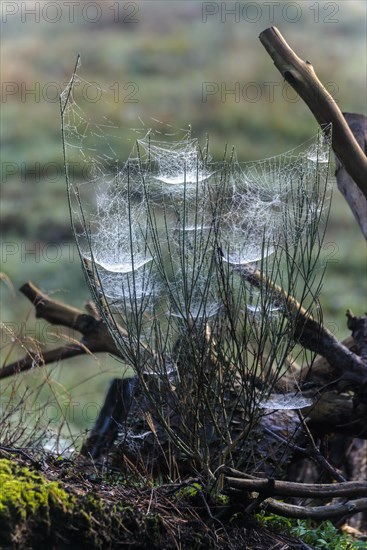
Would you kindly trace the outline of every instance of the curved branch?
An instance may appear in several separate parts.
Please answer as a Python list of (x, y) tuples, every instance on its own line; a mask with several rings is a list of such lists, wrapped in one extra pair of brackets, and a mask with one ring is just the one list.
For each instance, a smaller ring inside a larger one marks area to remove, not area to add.
[(311, 110), (321, 127), (332, 124), (332, 147), (337, 156), (366, 198), (367, 198), (367, 158), (354, 136), (338, 106), (333, 98), (318, 79), (316, 74), (310, 62), (301, 60), (292, 50), (276, 27), (270, 27), (262, 32), (259, 37), (261, 42), (273, 60), (275, 65), (285, 79), (295, 90)]

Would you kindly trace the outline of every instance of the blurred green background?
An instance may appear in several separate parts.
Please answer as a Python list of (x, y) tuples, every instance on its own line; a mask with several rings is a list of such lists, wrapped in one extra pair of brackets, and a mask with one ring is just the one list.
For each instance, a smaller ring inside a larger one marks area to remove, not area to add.
[[(82, 308), (89, 296), (71, 234), (63, 170), (58, 95), (69, 81), (78, 52), (81, 56), (81, 76), (110, 91), (114, 99), (108, 106), (102, 102), (86, 100), (89, 117), (106, 115), (119, 129), (121, 141), (120, 159), (127, 158), (136, 135), (131, 129), (144, 125), (159, 130), (163, 123), (186, 129), (191, 123), (193, 135), (203, 140), (209, 132), (212, 156), (220, 160), (225, 144), (235, 146), (239, 160), (252, 160), (272, 156), (297, 146), (315, 134), (317, 125), (310, 111), (284, 82), (258, 38), (260, 31), (275, 24), (299, 56), (312, 62), (319, 78), (330, 91), (343, 111), (366, 114), (366, 1), (308, 2), (231, 2), (111, 1), (97, 2), (2, 2), (1, 99), (1, 141), (2, 197), (1, 206), (2, 270), (17, 290), (28, 279), (58, 299)], [(345, 320), (345, 310), (350, 307), (356, 315), (366, 310), (366, 252), (363, 237), (336, 185), (322, 257), (328, 265), (321, 300), (326, 324), (341, 339), (348, 335)], [(71, 398), (76, 404), (69, 422), (77, 429), (89, 427), (103, 398), (108, 380), (122, 372), (123, 365), (107, 357), (77, 359), (33, 371), (22, 377), (21, 385), (35, 389), (43, 385), (36, 403), (56, 399), (64, 408)], [(30, 337), (44, 341), (47, 348), (55, 345), (56, 339), (40, 320), (35, 320), (29, 302), (16, 290), (14, 295), (6, 282), (0, 280), (2, 307), (2, 361), (14, 360), (24, 354), (21, 343), (31, 346)], [(8, 399), (11, 382), (4, 380), (0, 387), (2, 403)], [(13, 343), (9, 328), (27, 339)], [(64, 330), (54, 328), (55, 337), (72, 337)]]

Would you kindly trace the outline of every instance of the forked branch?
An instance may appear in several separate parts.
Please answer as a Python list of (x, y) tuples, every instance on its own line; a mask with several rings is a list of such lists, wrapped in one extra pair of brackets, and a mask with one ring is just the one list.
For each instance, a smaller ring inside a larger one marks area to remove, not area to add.
[(102, 352), (110, 353), (123, 359), (121, 353), (116, 346), (104, 323), (94, 315), (88, 314), (80, 310), (51, 299), (32, 283), (28, 282), (19, 289), (34, 305), (36, 317), (44, 319), (51, 324), (63, 326), (82, 333), (82, 337), (79, 341), (71, 340), (68, 344), (43, 353), (41, 357), (38, 353), (34, 355), (29, 351), (23, 359), (4, 366), (0, 371), (0, 379), (31, 369), (34, 365), (41, 366), (57, 361), (81, 355)]

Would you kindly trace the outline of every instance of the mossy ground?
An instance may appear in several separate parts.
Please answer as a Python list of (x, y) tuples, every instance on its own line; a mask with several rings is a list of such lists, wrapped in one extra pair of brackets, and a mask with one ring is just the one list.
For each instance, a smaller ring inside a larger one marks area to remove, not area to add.
[(95, 464), (80, 463), (78, 459), (72, 462), (45, 457), (39, 461), (39, 471), (21, 461), (19, 457), (3, 453), (6, 458), (0, 458), (0, 546), (1, 550), (16, 549), (65, 549), (69, 548), (108, 549), (121, 548), (162, 550), (175, 549), (250, 549), (264, 550), (279, 544), (285, 548), (295, 550), (303, 547), (297, 540), (271, 533), (251, 518), (244, 517), (241, 513), (223, 514), (220, 521), (213, 517), (223, 505), (222, 499), (213, 499), (192, 483), (166, 484), (157, 488), (148, 480), (141, 478), (135, 479), (113, 472), (100, 474)]
[[(78, 483), (76, 471), (73, 482), (51, 481), (44, 475), (18, 462), (1, 458), (0, 463), (0, 549), (21, 548), (48, 548), (68, 548), (72, 546), (90, 548), (112, 548), (121, 547), (158, 548), (157, 543), (160, 537), (161, 525), (159, 514), (143, 514), (129, 503), (116, 499), (112, 489), (106, 492), (111, 495), (97, 494), (105, 487), (101, 484), (96, 492), (87, 487), (81, 475)], [(51, 474), (55, 476), (55, 467)], [(135, 544), (139, 540), (139, 547)], [(47, 472), (47, 467), (42, 469)]]
[(2, 459), (0, 463), (0, 541), (3, 546), (20, 545), (29, 532), (35, 529), (41, 530), (46, 538), (50, 538), (52, 515), (64, 516), (73, 513), (74, 500), (72, 496), (67, 494), (57, 482), (49, 482), (39, 474), (15, 462)]

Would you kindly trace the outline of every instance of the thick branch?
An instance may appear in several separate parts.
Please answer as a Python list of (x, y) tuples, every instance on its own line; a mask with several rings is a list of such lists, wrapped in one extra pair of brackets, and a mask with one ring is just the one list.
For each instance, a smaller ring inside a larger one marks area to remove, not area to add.
[(283, 516), (301, 519), (314, 519), (319, 521), (351, 515), (367, 510), (367, 498), (363, 498), (350, 501), (344, 504), (333, 504), (324, 506), (308, 507), (298, 506), (276, 501), (275, 499), (269, 498), (263, 503), (266, 510)]
[(263, 31), (260, 35), (260, 40), (273, 60), (275, 65), (288, 83), (292, 86), (309, 107), (322, 128), (331, 123), (332, 127), (332, 147), (339, 159), (364, 195), (367, 198), (367, 158), (355, 138), (344, 117), (333, 98), (318, 79), (310, 62), (301, 60), (292, 50), (276, 27), (272, 27)]
[[(314, 382), (321, 386), (325, 385), (331, 382), (335, 378), (335, 374), (332, 367), (329, 363), (324, 357), (320, 355), (315, 360), (312, 364), (312, 368), (300, 370), (299, 375), (299, 381), (306, 381), (311, 377)], [(345, 347), (354, 353), (357, 353), (357, 351), (354, 340), (352, 336), (349, 336), (340, 343)]]
[(287, 496), (307, 498), (328, 498), (343, 497), (345, 498), (366, 497), (367, 493), (367, 482), (353, 481), (349, 482), (326, 484), (312, 484), (273, 480), (263, 479), (246, 479), (234, 477), (226, 477), (225, 480), (229, 487), (239, 489), (245, 492), (251, 492), (264, 493), (270, 496), (276, 495), (281, 496)]
[(336, 339), (332, 333), (313, 319), (309, 317), (299, 316), (296, 320), (295, 339), (304, 347), (322, 356), (327, 359), (333, 370), (336, 369), (344, 379), (353, 383), (364, 383), (367, 379), (367, 363), (360, 357), (349, 349)]
[(286, 315), (294, 324), (295, 338), (300, 345), (322, 356), (327, 359), (332, 368), (337, 370), (339, 375), (342, 375), (344, 379), (354, 383), (361, 384), (366, 383), (367, 377), (367, 364), (365, 360), (354, 353), (335, 338), (325, 327), (321, 325), (290, 295), (259, 271), (248, 266), (241, 266), (236, 269), (249, 283), (258, 288), (263, 287), (272, 293), (272, 302), (284, 308)]

